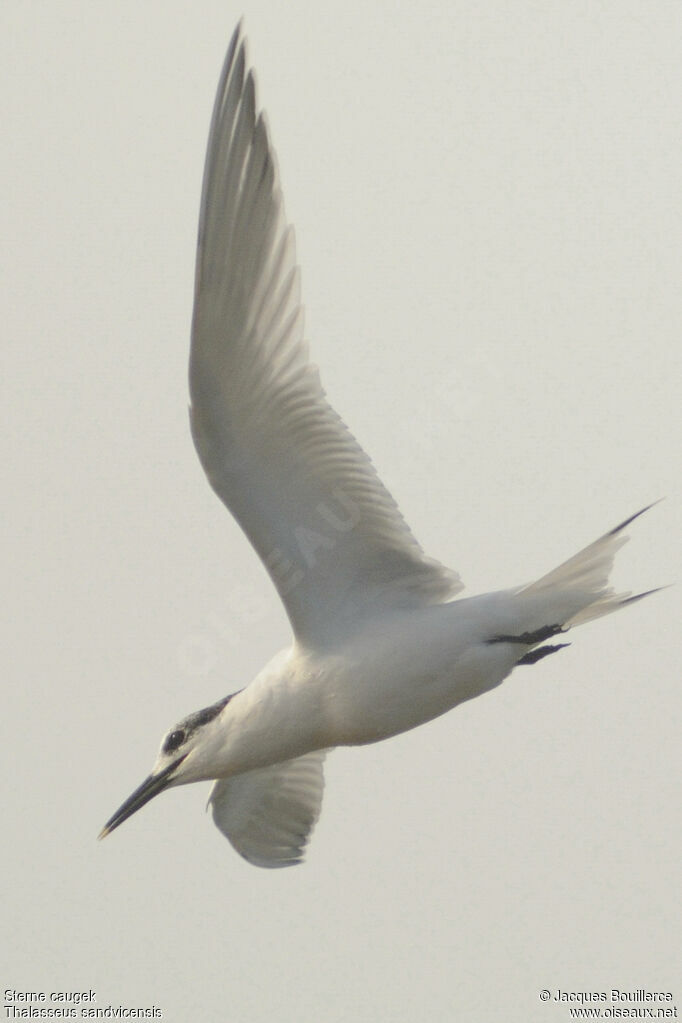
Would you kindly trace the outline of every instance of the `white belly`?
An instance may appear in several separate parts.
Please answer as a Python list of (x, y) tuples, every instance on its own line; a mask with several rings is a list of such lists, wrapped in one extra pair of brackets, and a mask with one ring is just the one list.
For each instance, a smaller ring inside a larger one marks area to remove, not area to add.
[(506, 644), (490, 644), (486, 640), (498, 630), (484, 620), (477, 632), (478, 614), (471, 621), (467, 600), (426, 610), (417, 614), (407, 614), (376, 622), (336, 656), (328, 657), (320, 679), (325, 709), (330, 727), (330, 745), (352, 745), (374, 742), (413, 728), (500, 684), (514, 666), (518, 652)]
[(415, 727), (500, 684), (513, 667), (520, 651), (509, 644), (487, 642), (493, 635), (512, 631), (510, 597), (502, 593), (371, 619), (364, 630), (333, 649), (320, 652), (297, 647), (281, 653), (225, 708), (226, 723), (230, 736), (217, 755), (222, 767), (216, 776), (227, 776), (296, 757), (315, 749), (376, 742)]

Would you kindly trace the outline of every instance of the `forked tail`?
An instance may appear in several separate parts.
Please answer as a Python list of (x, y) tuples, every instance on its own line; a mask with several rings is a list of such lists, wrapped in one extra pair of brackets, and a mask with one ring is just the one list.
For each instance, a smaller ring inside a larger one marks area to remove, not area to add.
[(532, 603), (546, 601), (546, 612), (564, 630), (602, 616), (643, 598), (656, 590), (650, 590), (633, 595), (629, 593), (615, 593), (609, 585), (609, 577), (617, 551), (626, 543), (628, 538), (623, 532), (625, 528), (657, 502), (653, 502), (623, 522), (540, 579), (522, 588), (518, 593), (519, 598), (526, 598)]

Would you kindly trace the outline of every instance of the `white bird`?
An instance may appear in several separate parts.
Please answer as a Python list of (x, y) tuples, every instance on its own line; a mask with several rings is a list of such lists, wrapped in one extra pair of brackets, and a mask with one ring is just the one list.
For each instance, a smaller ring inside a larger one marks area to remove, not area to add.
[(463, 588), (457, 574), (424, 554), (362, 449), (327, 401), (316, 369), (307, 358), (292, 228), (286, 223), (274, 155), (264, 117), (257, 107), (253, 71), (248, 68), (241, 24), (232, 37), (218, 87), (209, 136), (200, 212), (190, 364), (191, 426), (197, 452), (213, 489), (231, 511), (265, 565), (284, 604), (293, 630), (292, 646), (275, 657), (247, 687), (185, 718), (166, 733), (151, 774), (108, 821), (99, 837), (104, 837), (164, 788), (214, 779), (209, 801), (216, 825), (245, 859), (264, 868), (299, 863), (321, 808), (324, 757), (332, 747), (373, 743), (415, 727), (500, 684), (517, 665), (532, 664), (568, 644), (545, 641), (647, 595), (614, 594), (607, 584), (614, 556), (626, 539), (622, 532), (635, 515), (532, 584), (464, 599), (451, 599)]

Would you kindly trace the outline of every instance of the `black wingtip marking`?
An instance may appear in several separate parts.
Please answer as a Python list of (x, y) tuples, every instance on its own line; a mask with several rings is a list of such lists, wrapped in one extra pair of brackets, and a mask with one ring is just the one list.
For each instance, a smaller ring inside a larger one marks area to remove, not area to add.
[(238, 45), (243, 42), (243, 15), (236, 24), (230, 39), (225, 59), (225, 65), (229, 67), (233, 61), (234, 55)]

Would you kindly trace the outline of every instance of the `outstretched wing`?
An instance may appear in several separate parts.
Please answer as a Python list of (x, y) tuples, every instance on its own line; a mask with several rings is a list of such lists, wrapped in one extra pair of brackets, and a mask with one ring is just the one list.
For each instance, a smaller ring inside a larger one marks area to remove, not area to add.
[(326, 400), (316, 369), (307, 359), (292, 227), (286, 225), (274, 155), (263, 115), (257, 111), (253, 71), (247, 69), (244, 41), (239, 26), (231, 41), (218, 88), (208, 144), (200, 217), (190, 371), (192, 433), (199, 456), (212, 486), (235, 517), (266, 566), (280, 594), (298, 639), (321, 645), (365, 615), (367, 607), (380, 603), (409, 605), (439, 602), (461, 589), (457, 575), (424, 554), (363, 451)]
[(301, 862), (308, 839), (319, 816), (324, 786), (323, 763), (326, 751), (315, 751), (292, 760), (255, 770), (230, 778), (218, 780), (213, 787), (209, 800), (215, 824), (242, 856), (253, 865), (269, 868), (291, 866)]

